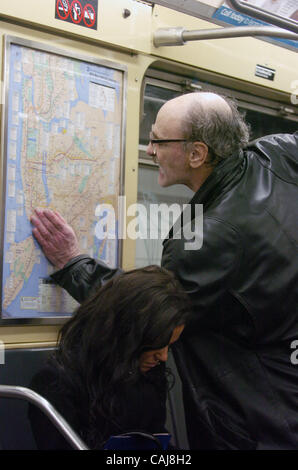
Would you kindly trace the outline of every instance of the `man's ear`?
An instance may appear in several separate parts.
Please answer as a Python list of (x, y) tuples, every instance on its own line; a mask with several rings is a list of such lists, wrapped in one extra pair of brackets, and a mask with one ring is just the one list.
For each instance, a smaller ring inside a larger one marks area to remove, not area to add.
[(208, 155), (208, 146), (203, 142), (201, 142), (197, 141), (193, 143), (192, 148), (189, 155), (189, 165), (193, 168), (197, 168), (201, 166), (206, 162)]

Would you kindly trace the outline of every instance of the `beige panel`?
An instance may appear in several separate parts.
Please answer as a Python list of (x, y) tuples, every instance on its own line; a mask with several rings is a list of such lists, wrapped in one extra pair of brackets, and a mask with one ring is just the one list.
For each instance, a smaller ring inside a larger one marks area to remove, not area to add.
[[(178, 62), (195, 66), (214, 72), (267, 87), (289, 93), (293, 90), (293, 82), (298, 79), (298, 53), (254, 38), (232, 38), (228, 39), (205, 40), (189, 42), (182, 46), (167, 46), (156, 48), (152, 45), (152, 54)], [(153, 31), (159, 28), (174, 27), (183, 27), (187, 30), (209, 29), (219, 27), (213, 24), (157, 5), (154, 10), (153, 21)], [(256, 64), (264, 65), (277, 71), (274, 82), (254, 76)]]
[(224, 0), (195, 0), (201, 3), (203, 3), (217, 8), (218, 7), (222, 5), (223, 1)]
[[(127, 66), (127, 86), (126, 129), (125, 162), (125, 184), (124, 188), (127, 201), (127, 205), (136, 202), (137, 196), (138, 141), (139, 129), (139, 120), (140, 98), (142, 81), (146, 70), (151, 63), (153, 59), (146, 56), (139, 56), (102, 48), (82, 42), (76, 42), (72, 40), (36, 31), (3, 22), (0, 22), (1, 39), (2, 41), (5, 34), (35, 41), (60, 49), (64, 53), (75, 53), (86, 56), (86, 60), (91, 57), (112, 61)], [(14, 347), (18, 344), (25, 345), (28, 343), (55, 342), (59, 328), (58, 326), (23, 326), (0, 326), (0, 340)], [(126, 269), (133, 267), (135, 255), (135, 242), (132, 240), (124, 240), (123, 245), (123, 267)], [(0, 63), (3, 64), (3, 51), (0, 47)]]
[(31, 349), (36, 348), (34, 349), (41, 348), (46, 348), (55, 347), (57, 343), (55, 338), (55, 341), (49, 342), (40, 342), (32, 343), (24, 342), (26, 343), (7, 344), (5, 346), (5, 350), (16, 349), (30, 348)]
[(27, 345), (27, 343), (35, 344), (35, 348), (40, 343), (48, 343), (55, 344), (57, 339), (59, 328), (58, 326), (51, 326), (46, 326), (6, 326), (0, 328), (0, 341), (4, 342), (5, 347), (16, 347), (17, 344)]
[[(298, 79), (298, 58), (294, 52), (251, 38), (225, 39), (190, 43), (184, 46), (153, 48), (151, 32), (160, 27), (183, 26), (187, 29), (211, 28), (215, 26), (210, 23), (157, 6), (154, 10), (154, 16), (151, 22), (151, 7), (134, 0), (99, 0), (99, 26), (97, 32), (78, 26), (70, 25), (54, 19), (54, 0), (42, 0), (42, 9), (39, 0), (15, 0), (11, 2), (0, 0), (0, 13), (26, 22), (48, 28), (47, 32), (20, 26), (12, 23), (0, 22), (1, 39), (7, 34), (40, 42), (62, 50), (90, 57), (96, 57), (126, 65), (128, 73), (127, 96), (125, 162), (125, 191), (127, 206), (137, 201), (138, 140), (140, 115), (141, 87), (145, 71), (157, 59), (160, 65), (164, 60), (163, 69), (174, 72), (183, 68), (186, 74), (188, 65), (219, 74), (219, 77), (233, 77), (234, 81), (238, 79), (244, 83), (248, 82), (289, 93), (291, 92), (291, 82)], [(59, 326), (29, 326), (0, 326), (0, 340), (13, 347), (31, 344), (53, 344), (56, 340)], [(127, 239), (123, 243), (123, 268), (128, 269), (134, 267), (135, 242)], [(254, 76), (255, 66), (258, 63), (277, 69), (275, 82), (271, 82)], [(122, 17), (122, 8), (129, 8), (133, 14), (125, 21)], [(0, 63), (3, 64), (2, 48), (0, 48)], [(55, 35), (49, 33), (55, 29), (60, 31)], [(141, 54), (132, 54), (131, 50), (139, 51)], [(68, 37), (61, 33), (67, 31)], [(127, 52), (122, 48), (128, 48)], [(71, 40), (69, 33), (73, 36)]]
[[(55, 0), (14, 0), (12, 1), (0, 0), (0, 11), (2, 16), (18, 19), (34, 26), (55, 30), (59, 35), (59, 32), (83, 37), (98, 41), (102, 41), (110, 45), (112, 44), (135, 50), (149, 51), (150, 47), (150, 30), (151, 6), (145, 4), (134, 0), (98, 0), (98, 14), (97, 31), (82, 26), (69, 23), (55, 18)], [(127, 9), (132, 13), (126, 20), (123, 16), (124, 9)]]
[[(136, 0), (99, 0), (99, 7), (98, 30), (94, 31), (86, 28), (61, 21), (54, 18), (54, 0), (43, 0), (43, 9), (40, 8), (40, 0), (15, 0), (11, 2), (0, 0), (0, 11), (2, 15), (52, 31), (58, 31), (60, 35), (56, 42), (64, 44), (63, 34), (75, 36), (111, 47), (125, 48), (136, 52), (148, 54), (200, 68), (220, 74), (288, 93), (293, 90), (293, 82), (298, 79), (297, 73), (298, 67), (298, 57), (296, 52), (253, 38), (243, 38), (221, 39), (190, 42), (183, 46), (154, 48), (152, 40), (154, 31), (161, 27), (175, 27), (182, 26), (189, 30), (214, 28), (219, 27), (212, 23), (157, 5), (153, 8), (153, 16), (151, 6)], [(277, 70), (274, 82), (254, 76), (256, 64), (264, 65)], [(123, 14), (124, 7), (132, 12), (128, 18), (124, 19)], [(89, 46), (86, 42), (82, 49), (88, 50)]]

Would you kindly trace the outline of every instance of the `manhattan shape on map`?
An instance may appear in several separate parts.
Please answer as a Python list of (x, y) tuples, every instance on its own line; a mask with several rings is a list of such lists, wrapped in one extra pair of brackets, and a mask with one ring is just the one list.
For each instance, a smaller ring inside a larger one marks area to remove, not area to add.
[(59, 211), (75, 230), (83, 252), (101, 259), (112, 267), (117, 265), (118, 240), (98, 239), (93, 231), (96, 224), (95, 208), (100, 204), (113, 204), (117, 215), (117, 198), (120, 192), (122, 104), (122, 87), (123, 73), (119, 70), (66, 57), (15, 44), (10, 45), (9, 68), (6, 161), (6, 178), (3, 275), (2, 280), (2, 317), (36, 317), (70, 314), (77, 304), (66, 292), (53, 284), (49, 277), (53, 269), (43, 255), (31, 232), (30, 217), (36, 207), (46, 207)]

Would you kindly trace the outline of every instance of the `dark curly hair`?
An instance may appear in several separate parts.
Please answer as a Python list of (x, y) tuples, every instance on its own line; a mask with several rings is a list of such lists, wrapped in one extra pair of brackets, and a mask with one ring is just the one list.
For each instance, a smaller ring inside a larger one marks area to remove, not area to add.
[[(109, 280), (78, 308), (73, 317), (62, 327), (58, 341), (58, 348), (52, 359), (63, 378), (62, 389), (75, 395), (77, 404), (84, 403), (84, 413), (88, 413), (88, 434), (95, 434), (101, 431), (95, 429), (99, 415), (107, 423), (117, 421), (119, 397), (123, 386), (132, 385), (140, 379), (139, 359), (142, 351), (158, 349), (168, 345), (174, 329), (187, 321), (191, 311), (188, 297), (172, 273), (158, 266), (150, 266), (122, 273)], [(102, 432), (102, 442), (106, 437), (103, 425)]]

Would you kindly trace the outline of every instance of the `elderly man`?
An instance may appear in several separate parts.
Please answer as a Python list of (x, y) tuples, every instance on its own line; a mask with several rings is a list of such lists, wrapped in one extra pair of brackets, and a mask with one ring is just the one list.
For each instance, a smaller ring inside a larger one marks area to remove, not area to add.
[[(195, 193), (190, 205), (203, 204), (203, 243), (198, 250), (187, 250), (183, 236), (174, 236), (185, 222), (176, 223), (164, 243), (162, 265), (175, 273), (192, 300), (194, 311), (192, 320), (174, 349), (175, 360), (182, 380), (184, 404), (190, 449), (298, 449), (298, 366), (293, 358), (293, 348), (298, 341), (297, 206), (297, 156), (298, 133), (266, 136), (248, 145), (248, 128), (233, 103), (214, 93), (195, 93), (181, 96), (166, 103), (160, 110), (153, 126), (147, 151), (159, 165), (159, 184), (164, 187), (178, 183), (188, 185)], [(34, 234), (50, 261), (60, 270), (53, 275), (56, 282), (66, 289), (79, 301), (83, 300), (94, 286), (118, 272), (80, 253), (74, 232), (59, 214), (46, 210), (37, 210), (32, 219)], [(185, 223), (194, 224), (194, 219)]]

